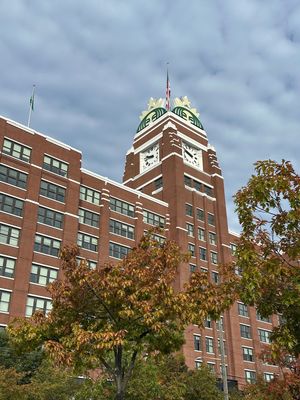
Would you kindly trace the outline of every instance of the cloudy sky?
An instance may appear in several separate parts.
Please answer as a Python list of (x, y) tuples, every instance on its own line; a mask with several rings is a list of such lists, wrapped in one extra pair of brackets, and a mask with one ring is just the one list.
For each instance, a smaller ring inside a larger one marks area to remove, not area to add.
[(187, 95), (200, 114), (200, 118), (207, 132), (210, 143), (214, 145), (224, 174), (230, 227), (234, 230), (239, 230), (231, 197), (249, 178), (256, 160), (269, 158), (290, 160), (299, 172), (300, 96), (300, 4), (298, 0), (175, 0), (171, 1), (163, 0), (85, 0), (9, 0), (0, 3), (0, 114), (24, 124), (27, 120), (32, 84), (36, 84), (35, 110), (32, 116), (31, 127), (83, 151), (83, 167), (118, 181), (122, 179), (125, 153), (130, 146), (139, 121), (139, 115), (145, 108), (150, 97), (165, 97), (166, 62), (170, 63), (171, 96)]

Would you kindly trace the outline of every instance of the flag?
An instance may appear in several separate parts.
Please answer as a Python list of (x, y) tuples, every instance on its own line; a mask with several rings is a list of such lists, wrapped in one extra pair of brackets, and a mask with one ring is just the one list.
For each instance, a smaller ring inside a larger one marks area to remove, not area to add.
[(31, 97), (30, 98), (30, 107), (33, 112), (34, 110), (34, 92), (33, 92)]
[(167, 76), (166, 93), (166, 108), (169, 112), (170, 108), (170, 94), (171, 94), (169, 78), (168, 73), (168, 69), (167, 72)]

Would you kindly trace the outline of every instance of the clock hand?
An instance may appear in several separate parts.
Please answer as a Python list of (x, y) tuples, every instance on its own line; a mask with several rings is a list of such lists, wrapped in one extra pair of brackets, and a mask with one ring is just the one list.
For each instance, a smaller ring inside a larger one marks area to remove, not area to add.
[(153, 158), (154, 157), (153, 153), (152, 155), (148, 155), (147, 154), (146, 159)]
[(187, 150), (185, 150), (188, 155), (192, 158), (193, 158), (193, 154), (186, 149)]

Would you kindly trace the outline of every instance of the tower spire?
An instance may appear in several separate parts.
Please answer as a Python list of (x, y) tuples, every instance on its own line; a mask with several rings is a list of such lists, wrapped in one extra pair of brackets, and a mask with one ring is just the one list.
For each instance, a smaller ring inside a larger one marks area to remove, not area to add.
[(171, 93), (169, 77), (168, 72), (168, 64), (170, 63), (167, 63), (167, 74), (166, 91), (166, 108), (168, 112), (170, 109), (170, 97)]

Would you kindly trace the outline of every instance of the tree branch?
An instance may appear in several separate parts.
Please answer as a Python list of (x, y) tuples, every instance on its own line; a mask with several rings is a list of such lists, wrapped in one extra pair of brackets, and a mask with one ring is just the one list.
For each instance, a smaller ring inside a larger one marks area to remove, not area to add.
[(118, 325), (118, 322), (107, 306), (103, 300), (98, 294), (95, 290), (90, 284), (86, 278), (85, 281), (88, 287), (97, 298), (100, 302), (108, 314), (111, 320), (117, 325)]

